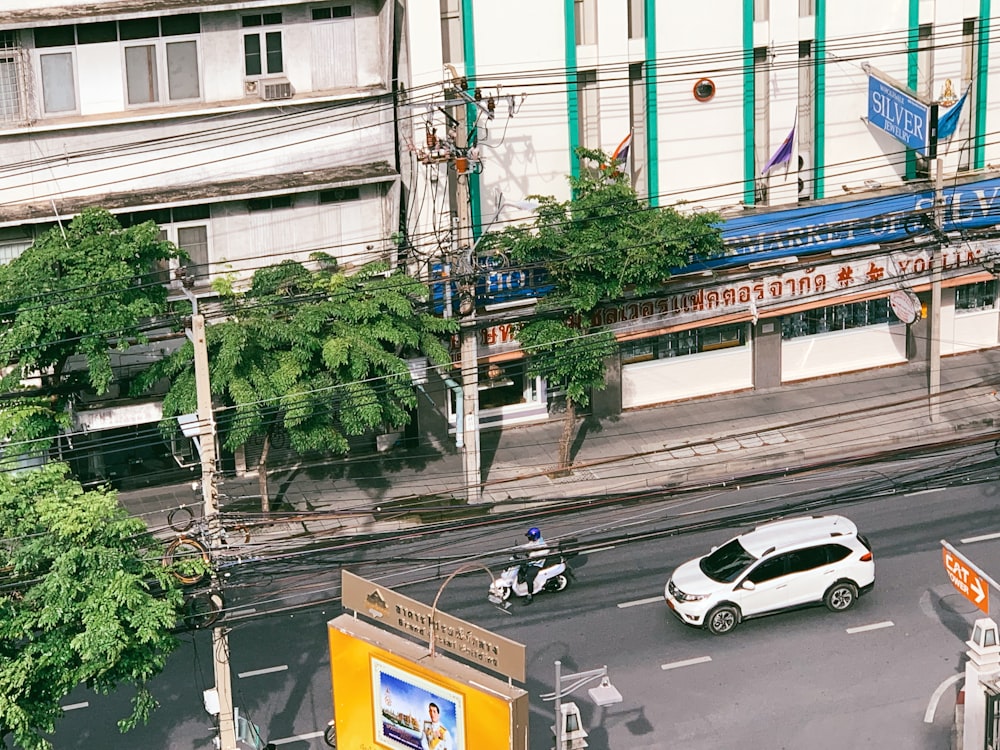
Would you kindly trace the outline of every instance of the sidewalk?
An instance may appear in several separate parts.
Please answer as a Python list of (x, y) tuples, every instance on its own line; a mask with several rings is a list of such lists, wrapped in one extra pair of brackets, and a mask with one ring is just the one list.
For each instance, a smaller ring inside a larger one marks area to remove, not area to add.
[[(544, 424), (482, 432), (483, 506), (475, 512), (515, 509), (554, 499), (609, 496), (658, 488), (687, 488), (832, 461), (843, 462), (919, 446), (989, 438), (1000, 430), (1000, 348), (943, 358), (936, 419), (929, 404), (927, 365), (915, 363), (807, 381), (771, 390), (747, 391), (633, 410), (608, 419), (582, 418), (574, 440), (573, 474), (559, 479), (548, 476), (556, 464), (562, 421), (557, 414)], [(428, 516), (463, 497), (463, 457), (452, 443), (335, 461), (277, 472), (270, 477), (274, 522), (253, 532), (255, 538), (288, 539), (315, 533), (368, 533), (420, 523), (421, 513), (402, 513), (402, 508), (424, 507)], [(166, 523), (166, 511), (182, 504), (200, 506), (201, 496), (186, 484), (119, 492), (122, 503), (134, 514), (141, 514), (155, 533), (173, 535)], [(257, 477), (225, 478), (220, 485), (222, 511), (259, 512)]]

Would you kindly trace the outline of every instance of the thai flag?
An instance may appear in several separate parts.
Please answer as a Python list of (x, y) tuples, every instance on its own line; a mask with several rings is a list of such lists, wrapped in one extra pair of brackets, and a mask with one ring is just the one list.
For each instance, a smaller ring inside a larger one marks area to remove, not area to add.
[(632, 141), (632, 133), (630, 132), (619, 144), (613, 153), (611, 158), (613, 163), (623, 165), (627, 163)]

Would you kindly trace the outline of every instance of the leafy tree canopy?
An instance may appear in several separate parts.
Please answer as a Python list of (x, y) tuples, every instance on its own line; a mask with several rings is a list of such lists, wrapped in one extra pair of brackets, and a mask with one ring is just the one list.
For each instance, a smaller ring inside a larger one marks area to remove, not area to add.
[[(254, 436), (267, 435), (278, 422), (284, 426), (295, 451), (348, 452), (348, 437), (374, 429), (406, 425), (417, 398), (405, 359), (423, 354), (436, 366), (451, 362), (442, 337), (458, 329), (454, 321), (436, 317), (424, 311), (428, 289), (418, 281), (399, 273), (387, 274), (384, 264), (369, 264), (350, 276), (338, 270), (334, 258), (317, 254), (318, 271), (291, 260), (257, 271), (246, 293), (224, 291), (224, 319), (206, 328), (213, 396), (232, 408), (223, 443), (233, 451)], [(143, 391), (162, 378), (170, 379), (170, 389), (164, 400), (164, 430), (176, 429), (169, 418), (197, 410), (192, 344), (187, 342), (168, 358), (153, 365), (135, 384), (134, 393)]]
[[(165, 310), (167, 291), (157, 275), (158, 264), (183, 254), (168, 242), (159, 239), (159, 229), (151, 222), (124, 229), (108, 211), (88, 208), (69, 223), (64, 232), (58, 227), (51, 228), (20, 256), (0, 268), (0, 363), (3, 367), (0, 390), (6, 397), (0, 404), (0, 437), (12, 440), (11, 452), (25, 452), (42, 447), (27, 441), (49, 438), (67, 423), (66, 404), (72, 393), (88, 386), (99, 395), (105, 393), (113, 379), (110, 351), (146, 341), (142, 324)], [(44, 395), (23, 391), (23, 380), (41, 376)], [(67, 361), (78, 356), (86, 362), (86, 372), (78, 375), (67, 372)]]
[(723, 251), (718, 213), (684, 215), (672, 208), (652, 208), (636, 194), (625, 174), (609, 165), (610, 158), (601, 151), (580, 148), (576, 151), (583, 165), (579, 176), (569, 178), (574, 197), (561, 202), (550, 196), (531, 196), (540, 202), (534, 221), (528, 225), (509, 228), (484, 240), (483, 248), (500, 248), (516, 263), (542, 265), (547, 269), (556, 290), (543, 301), (543, 308), (589, 313), (603, 301), (620, 299), (628, 293), (641, 296), (662, 287), (673, 271), (697, 259), (720, 255)]
[(87, 491), (69, 477), (66, 465), (50, 464), (43, 468), (18, 473), (0, 472), (0, 743), (10, 736), (17, 747), (36, 750), (50, 747), (43, 735), (52, 731), (61, 712), (60, 702), (81, 683), (104, 694), (125, 683), (137, 688), (132, 715), (119, 723), (123, 730), (146, 718), (155, 704), (146, 683), (161, 671), (177, 640), (171, 633), (182, 598), (177, 581), (162, 564), (162, 551), (141, 521), (128, 516), (110, 489)]

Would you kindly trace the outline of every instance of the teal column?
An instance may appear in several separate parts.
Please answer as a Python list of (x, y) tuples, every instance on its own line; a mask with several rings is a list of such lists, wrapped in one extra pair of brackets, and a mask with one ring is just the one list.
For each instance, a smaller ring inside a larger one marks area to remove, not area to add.
[(813, 170), (814, 198), (819, 199), (824, 198), (825, 190), (825, 100), (826, 30), (827, 4), (826, 0), (816, 0), (815, 17), (815, 37), (814, 116), (813, 131), (814, 135), (813, 156)]
[(564, 0), (564, 16), (565, 56), (567, 75), (567, 117), (569, 130), (568, 137), (570, 156), (571, 173), (574, 178), (579, 177), (579, 163), (575, 152), (579, 144), (579, 103), (575, 24), (575, 5), (574, 0)]
[(744, 193), (743, 202), (747, 205), (752, 205), (755, 200), (755, 189), (756, 173), (754, 153), (755, 113), (755, 87), (753, 41), (753, 0), (743, 0), (743, 86), (744, 154)]
[(645, 55), (644, 76), (647, 117), (647, 190), (649, 204), (654, 207), (660, 205), (659, 184), (658, 107), (657, 85), (658, 69), (656, 59), (656, 0), (646, 0), (644, 25), (645, 35)]
[[(919, 82), (918, 71), (919, 23), (919, 0), (909, 0), (908, 22), (907, 61), (907, 85), (911, 91), (916, 91)], [(916, 153), (911, 149), (906, 150), (905, 178), (910, 181), (916, 177)]]
[[(475, 51), (475, 36), (473, 18), (473, 0), (462, 0), (461, 13), (463, 32), (463, 51), (465, 63), (465, 74), (470, 86), (474, 86), (476, 70)], [(473, 236), (477, 240), (482, 231), (481, 206), (481, 191), (479, 175), (471, 173), (468, 178), (469, 182), (470, 202)], [(467, 122), (471, 124), (478, 122), (479, 109), (470, 104), (467, 109)]]
[(975, 84), (976, 118), (974, 125), (973, 164), (974, 169), (983, 169), (985, 162), (986, 117), (989, 61), (989, 49), (991, 0), (980, 0), (980, 10), (978, 28), (979, 35), (977, 43), (977, 66)]

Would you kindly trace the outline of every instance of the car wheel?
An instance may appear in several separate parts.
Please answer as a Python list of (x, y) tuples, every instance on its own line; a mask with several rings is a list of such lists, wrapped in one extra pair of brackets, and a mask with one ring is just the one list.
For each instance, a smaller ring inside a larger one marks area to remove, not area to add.
[(834, 585), (827, 591), (824, 597), (824, 603), (827, 608), (834, 612), (840, 612), (848, 610), (856, 603), (858, 596), (857, 586), (849, 582), (842, 582)]
[(545, 590), (553, 592), (558, 592), (567, 588), (569, 584), (569, 578), (563, 574), (559, 574), (545, 583)]
[(728, 633), (734, 629), (739, 623), (740, 619), (740, 614), (737, 608), (731, 605), (722, 605), (712, 610), (708, 615), (706, 619), (706, 626), (709, 631), (716, 635), (720, 635)]

